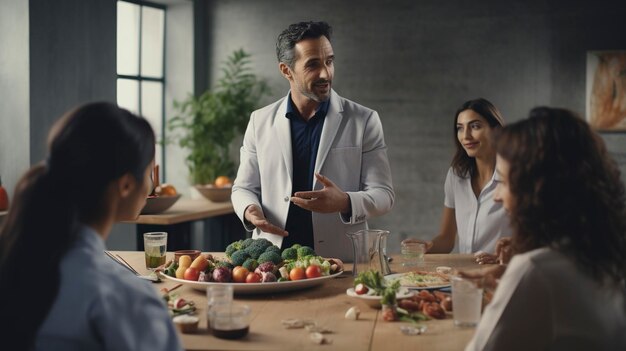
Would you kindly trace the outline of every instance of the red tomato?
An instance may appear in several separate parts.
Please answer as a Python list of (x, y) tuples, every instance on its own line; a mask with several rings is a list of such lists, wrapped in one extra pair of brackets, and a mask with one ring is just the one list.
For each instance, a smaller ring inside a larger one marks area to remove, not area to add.
[(245, 282), (248, 283), (260, 283), (262, 279), (261, 275), (257, 273), (253, 272), (249, 272), (246, 277)]
[(234, 282), (241, 283), (245, 283), (246, 281), (247, 276), (249, 272), (246, 268), (241, 266), (238, 266), (233, 269), (232, 274), (232, 279)]
[(190, 267), (186, 269), (183, 276), (183, 279), (187, 280), (196, 281), (198, 280), (199, 276), (200, 273), (198, 269), (191, 267)]
[(320, 277), (322, 272), (320, 267), (316, 265), (311, 265), (306, 268), (306, 277), (310, 279), (311, 278), (315, 278)]
[(290, 271), (289, 276), (290, 280), (294, 281), (297, 280), (301, 280), (306, 278), (304, 269), (300, 267), (295, 267)]

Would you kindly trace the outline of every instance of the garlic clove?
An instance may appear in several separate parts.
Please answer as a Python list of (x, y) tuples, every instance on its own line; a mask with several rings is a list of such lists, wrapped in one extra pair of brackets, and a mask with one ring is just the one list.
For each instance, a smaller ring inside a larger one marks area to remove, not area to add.
[(345, 314), (345, 318), (347, 319), (354, 320), (358, 320), (359, 317), (361, 312), (359, 308), (355, 306), (352, 306)]
[(330, 339), (326, 338), (323, 334), (316, 332), (314, 332), (309, 335), (311, 341), (316, 344), (332, 344), (332, 339)]

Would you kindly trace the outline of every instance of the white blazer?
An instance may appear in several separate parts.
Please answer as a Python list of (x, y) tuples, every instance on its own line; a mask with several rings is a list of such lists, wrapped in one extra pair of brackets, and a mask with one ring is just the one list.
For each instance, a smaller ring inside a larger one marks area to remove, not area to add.
[[(312, 219), (316, 254), (327, 257), (336, 257), (352, 262), (353, 256), (351, 244), (345, 233), (367, 228), (367, 218), (387, 213), (393, 207), (394, 193), (382, 126), (377, 112), (341, 97), (333, 90), (331, 94), (330, 104), (324, 123), (314, 171), (324, 175), (350, 196), (352, 214), (351, 218), (342, 218), (339, 213), (325, 214), (313, 212)], [(283, 237), (263, 232), (244, 221), (244, 210), (253, 203), (262, 208), (265, 216), (274, 225), (285, 228), (292, 191), (293, 164), (290, 122), (285, 116), (288, 96), (252, 113), (244, 138), (240, 153), (240, 165), (233, 187), (231, 199), (236, 213), (248, 231), (254, 230), (253, 238), (266, 238), (281, 247)], [(323, 186), (314, 178), (313, 189), (322, 190)]]

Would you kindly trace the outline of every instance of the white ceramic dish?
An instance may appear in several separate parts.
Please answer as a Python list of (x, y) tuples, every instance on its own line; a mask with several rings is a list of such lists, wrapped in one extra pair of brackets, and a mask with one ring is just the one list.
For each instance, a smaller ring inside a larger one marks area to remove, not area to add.
[(163, 279), (170, 280), (178, 283), (182, 283), (191, 287), (196, 290), (205, 291), (208, 286), (214, 285), (229, 284), (233, 286), (233, 290), (235, 294), (258, 294), (289, 291), (308, 288), (322, 284), (330, 279), (334, 278), (342, 274), (344, 272), (339, 272), (331, 275), (314, 278), (292, 281), (265, 283), (228, 283), (202, 282), (179, 279), (168, 276), (164, 274), (159, 274)]
[[(358, 295), (354, 290), (354, 288), (350, 288), (346, 290), (346, 295), (360, 299), (366, 302), (370, 307), (377, 308), (381, 307), (380, 301), (382, 296), (378, 295), (366, 295), (368, 294)], [(401, 299), (410, 297), (415, 293), (405, 288), (401, 288), (396, 294), (396, 299)]]

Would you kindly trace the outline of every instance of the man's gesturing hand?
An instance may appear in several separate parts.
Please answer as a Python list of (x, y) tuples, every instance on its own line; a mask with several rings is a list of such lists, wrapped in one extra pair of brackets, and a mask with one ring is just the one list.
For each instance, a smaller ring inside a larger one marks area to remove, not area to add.
[(337, 213), (335, 212), (348, 213), (350, 210), (350, 200), (348, 194), (344, 192), (330, 180), (324, 176), (316, 173), (315, 176), (320, 183), (324, 186), (322, 190), (312, 191), (296, 192), (290, 200), (296, 205), (309, 211), (324, 213)]
[(276, 234), (282, 236), (288, 236), (288, 232), (274, 225), (267, 220), (264, 215), (262, 211), (257, 205), (251, 205), (246, 208), (244, 215), (245, 219), (253, 225), (258, 228), (262, 231), (268, 233)]

